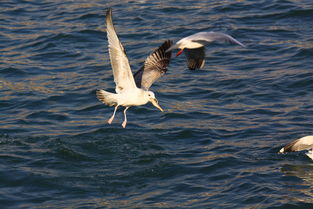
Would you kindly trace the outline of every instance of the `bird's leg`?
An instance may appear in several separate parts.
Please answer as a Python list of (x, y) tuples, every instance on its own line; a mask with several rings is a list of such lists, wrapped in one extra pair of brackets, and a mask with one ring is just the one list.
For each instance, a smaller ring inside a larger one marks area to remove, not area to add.
[(126, 112), (129, 107), (126, 107), (124, 110), (124, 120), (122, 124), (122, 127), (125, 128), (126, 126), (127, 121)]
[(116, 111), (119, 105), (117, 105), (114, 110), (113, 114), (108, 121), (108, 124), (111, 124), (115, 116)]
[(178, 56), (183, 52), (184, 48), (181, 49), (181, 50), (177, 52), (176, 57)]

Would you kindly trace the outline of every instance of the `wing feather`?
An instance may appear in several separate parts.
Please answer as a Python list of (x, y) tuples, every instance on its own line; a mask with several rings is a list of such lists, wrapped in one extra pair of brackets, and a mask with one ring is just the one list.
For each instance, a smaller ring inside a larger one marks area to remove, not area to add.
[(201, 32), (197, 33), (188, 37), (192, 41), (201, 43), (204, 45), (209, 44), (207, 43), (215, 42), (228, 43), (237, 44), (243, 47), (245, 47), (244, 44), (243, 44), (231, 36), (224, 33), (218, 32)]
[(125, 51), (124, 48), (119, 40), (112, 22), (112, 10), (113, 9), (109, 8), (106, 14), (107, 35), (109, 46), (109, 51), (110, 57), (113, 73), (114, 79), (116, 86), (116, 92), (119, 93), (123, 92), (123, 91), (128, 89), (135, 88), (136, 87), (134, 79), (131, 70), (127, 56)]
[(203, 67), (205, 63), (205, 47), (201, 47), (199, 48), (190, 49), (186, 48), (185, 47), (184, 52), (185, 53), (187, 60), (187, 65), (190, 70), (193, 70), (198, 69)]
[(145, 61), (144, 65), (134, 74), (135, 81), (138, 88), (142, 88), (146, 90), (148, 90), (153, 83), (164, 74), (167, 70), (167, 66), (169, 65), (171, 56), (171, 52), (165, 52), (171, 47), (172, 43), (170, 40), (167, 40), (157, 49), (150, 55), (149, 55)]
[(313, 136), (307, 136), (293, 141), (288, 144), (284, 147), (282, 148), (280, 152), (291, 152), (305, 150), (309, 149), (313, 149)]

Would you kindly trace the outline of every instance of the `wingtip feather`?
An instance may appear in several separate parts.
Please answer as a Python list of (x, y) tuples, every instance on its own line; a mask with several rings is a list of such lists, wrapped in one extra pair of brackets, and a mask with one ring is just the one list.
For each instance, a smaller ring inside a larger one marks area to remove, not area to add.
[(106, 17), (112, 16), (112, 8), (108, 8), (107, 12), (106, 13)]
[(112, 14), (112, 8), (108, 8), (107, 12), (106, 13), (106, 21), (107, 27), (111, 25), (112, 25), (113, 28)]

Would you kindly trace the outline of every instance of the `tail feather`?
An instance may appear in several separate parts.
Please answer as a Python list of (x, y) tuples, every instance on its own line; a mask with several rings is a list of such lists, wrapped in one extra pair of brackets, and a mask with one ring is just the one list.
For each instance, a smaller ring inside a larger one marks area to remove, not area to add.
[(107, 105), (110, 106), (116, 106), (117, 104), (117, 100), (116, 96), (117, 96), (116, 94), (112, 93), (102, 90), (97, 90), (96, 93), (97, 98), (102, 102)]

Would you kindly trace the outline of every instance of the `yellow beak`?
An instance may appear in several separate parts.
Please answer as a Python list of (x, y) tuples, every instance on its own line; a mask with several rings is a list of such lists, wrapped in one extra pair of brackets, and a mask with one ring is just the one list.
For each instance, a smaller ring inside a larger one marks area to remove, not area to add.
[(158, 103), (157, 99), (155, 98), (153, 99), (151, 99), (150, 102), (161, 111), (164, 112), (164, 111), (160, 106)]

